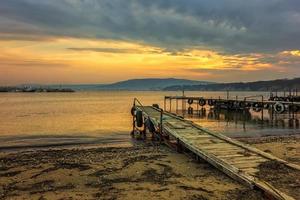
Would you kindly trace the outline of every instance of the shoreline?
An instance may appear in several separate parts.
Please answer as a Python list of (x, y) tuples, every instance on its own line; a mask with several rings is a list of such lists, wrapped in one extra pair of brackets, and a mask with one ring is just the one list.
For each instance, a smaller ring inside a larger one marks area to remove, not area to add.
[[(263, 199), (262, 193), (250, 189), (231, 179), (204, 161), (197, 161), (184, 154), (180, 154), (164, 146), (159, 146), (155, 143), (138, 141), (131, 146), (123, 147), (109, 146), (94, 146), (86, 147), (82, 146), (35, 149), (26, 151), (2, 152), (0, 156), (0, 199), (42, 199), (65, 199), (70, 197), (74, 199), (139, 199), (143, 198), (150, 199), (254, 199)], [(300, 137), (296, 136), (249, 138), (240, 138), (239, 140), (284, 159), (288, 159), (295, 164), (300, 164), (299, 148), (300, 144)], [(258, 176), (265, 176), (269, 181), (276, 180), (267, 169), (273, 166), (262, 166), (264, 174)], [(293, 177), (297, 182), (292, 184), (298, 184), (298, 177)], [(281, 184), (285, 191), (291, 191)], [(291, 188), (296, 192), (300, 188)], [(271, 170), (275, 172), (276, 168)]]
[[(132, 139), (129, 134), (109, 134), (99, 137), (82, 136), (54, 135), (50, 135), (22, 137), (0, 137), (0, 150), (3, 152), (14, 152), (22, 150), (39, 150), (57, 148), (57, 149), (64, 148), (87, 148), (102, 147), (104, 148), (108, 146), (111, 147), (118, 147), (126, 145), (129, 146), (134, 146), (136, 143), (143, 142), (143, 140)], [(295, 133), (293, 134), (266, 135), (258, 136), (244, 136), (240, 135), (232, 136), (227, 136), (237, 140), (249, 144), (255, 144), (271, 142), (278, 142), (293, 139), (300, 140), (300, 133)]]
[(5, 152), (12, 152), (34, 150), (39, 150), (55, 148), (59, 149), (62, 148), (89, 148), (96, 147), (117, 146), (132, 145), (133, 141), (128, 135), (123, 133), (121, 134), (103, 134), (103, 136), (98, 137), (81, 135), (77, 136), (63, 135), (47, 135), (39, 136), (41, 135), (36, 136), (14, 137), (0, 137), (0, 151)]

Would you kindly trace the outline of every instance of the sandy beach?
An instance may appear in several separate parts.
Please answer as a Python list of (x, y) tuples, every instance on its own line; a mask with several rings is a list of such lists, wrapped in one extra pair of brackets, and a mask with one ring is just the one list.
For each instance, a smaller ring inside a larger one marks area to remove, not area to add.
[(0, 200), (222, 200), (300, 200), (300, 0), (243, 1), (239, 0), (41, 0), (0, 0)]
[[(273, 136), (256, 138), (240, 139), (240, 140), (253, 146), (263, 151), (294, 164), (300, 165), (300, 139), (299, 135), (294, 135), (292, 136)], [(287, 194), (296, 199), (300, 199), (300, 171), (289, 168), (282, 164), (276, 162), (270, 161), (272, 162), (267, 162), (260, 165), (260, 171), (257, 175), (258, 178), (271, 184), (281, 191)]]
[[(21, 152), (9, 152), (0, 154), (0, 199), (264, 199), (261, 193), (247, 188), (223, 174), (203, 161), (196, 161), (187, 155), (178, 153), (164, 146), (148, 142), (136, 144), (132, 147), (110, 147), (58, 149), (44, 149)], [(300, 163), (299, 145), (300, 137), (293, 136), (289, 137), (268, 137), (252, 139), (240, 139), (260, 149), (297, 164)], [(281, 188), (292, 194), (299, 191), (299, 175), (292, 172), (286, 176), (294, 181), (284, 179)], [(278, 176), (276, 181), (269, 170), (262, 170), (264, 174), (257, 175), (262, 177), (267, 174), (265, 178), (278, 184)], [(277, 167), (273, 171), (283, 170)], [(270, 168), (272, 166), (261, 166)]]

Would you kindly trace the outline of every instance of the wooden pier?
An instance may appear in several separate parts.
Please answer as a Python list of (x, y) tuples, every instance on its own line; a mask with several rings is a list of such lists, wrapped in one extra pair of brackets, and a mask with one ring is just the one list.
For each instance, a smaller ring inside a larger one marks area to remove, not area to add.
[(164, 111), (156, 106), (143, 106), (139, 101), (135, 99), (132, 112), (133, 116), (133, 133), (145, 134), (147, 129), (157, 138), (166, 144), (177, 149), (178, 151), (187, 150), (191, 152), (198, 157), (205, 160), (218, 169), (234, 179), (252, 188), (257, 188), (263, 191), (271, 199), (283, 199), (287, 200), (293, 198), (276, 189), (277, 188), (261, 180), (257, 179), (255, 174), (259, 171), (259, 165), (268, 161), (276, 161), (282, 163), (291, 168), (300, 170), (300, 166), (292, 164), (250, 146), (242, 143), (218, 133), (213, 133), (198, 125), (190, 121), (184, 119), (174, 114)]
[[(164, 96), (164, 103), (163, 107), (165, 111), (174, 112), (183, 116), (186, 114), (191, 115), (195, 114), (199, 116), (203, 114), (207, 109), (211, 110), (215, 112), (225, 111), (228, 113), (240, 113), (245, 116), (244, 121), (246, 120), (246, 116), (250, 113), (254, 114), (260, 117), (261, 124), (268, 123), (269, 121), (276, 126), (282, 123), (282, 126), (286, 126), (297, 129), (300, 127), (300, 121), (299, 117), (300, 111), (300, 102), (288, 101), (296, 98), (285, 99), (284, 101), (270, 100), (261, 95), (249, 96), (241, 98), (237, 97), (231, 100), (228, 93), (227, 98), (213, 98), (189, 96), (181, 95), (183, 96)], [(272, 99), (278, 99), (277, 97)]]
[[(226, 98), (210, 98), (198, 97), (188, 96), (182, 95), (184, 96), (164, 96), (164, 110), (169, 110), (171, 113), (172, 107), (172, 101), (175, 100), (176, 102), (176, 110), (178, 110), (180, 106), (182, 111), (186, 111), (188, 106), (190, 109), (192, 105), (196, 104), (198, 109), (206, 106), (218, 108), (218, 109), (237, 110), (244, 111), (242, 110), (252, 109), (256, 112), (261, 112), (262, 114), (264, 109), (269, 109), (273, 111), (278, 114), (287, 113), (285, 112), (294, 113), (300, 112), (300, 102), (288, 101), (273, 100), (265, 99), (264, 95), (259, 95), (244, 97), (241, 100), (237, 95), (234, 99), (230, 99), (228, 94)], [(274, 99), (276, 98), (271, 98)]]

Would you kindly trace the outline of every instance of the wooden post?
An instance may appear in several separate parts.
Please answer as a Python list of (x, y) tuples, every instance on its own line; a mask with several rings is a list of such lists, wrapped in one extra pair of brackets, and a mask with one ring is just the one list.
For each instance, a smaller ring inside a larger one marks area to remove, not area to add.
[(264, 123), (264, 98), (262, 94), (262, 109), (261, 113), (262, 123)]
[(166, 95), (164, 98), (164, 110), (166, 110)]
[(162, 138), (163, 132), (163, 111), (164, 110), (160, 109), (160, 131), (159, 129), (160, 135), (160, 140), (164, 139)]
[(172, 98), (170, 98), (170, 102), (168, 103), (170, 103), (169, 108), (169, 112), (173, 111), (172, 110)]
[[(136, 116), (132, 115), (132, 127), (131, 136), (133, 137), (134, 136), (135, 128), (135, 117)], [(135, 98), (133, 102), (133, 107), (135, 107)]]
[(178, 153), (182, 153), (182, 146), (179, 139), (178, 138), (176, 139), (177, 143), (177, 146), (176, 147), (178, 148), (176, 149)]
[(274, 125), (274, 111), (273, 104), (269, 105), (271, 106), (271, 122), (273, 128)]
[(292, 105), (293, 111), (292, 118), (295, 119), (295, 112), (294, 105), (294, 101), (292, 101)]
[(243, 111), (243, 117), (246, 121), (245, 113), (246, 115), (246, 97), (244, 98)]
[(236, 107), (236, 111), (238, 111), (238, 96), (236, 94), (236, 106), (235, 104)]
[(185, 107), (184, 105), (185, 101), (184, 98), (182, 98), (182, 113), (186, 112), (185, 111)]

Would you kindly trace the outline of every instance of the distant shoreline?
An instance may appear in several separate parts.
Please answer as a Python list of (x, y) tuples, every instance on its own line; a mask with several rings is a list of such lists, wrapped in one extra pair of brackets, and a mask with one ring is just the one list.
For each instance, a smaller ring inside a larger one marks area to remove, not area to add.
[(0, 93), (2, 89), (12, 88), (26, 90), (25, 92), (29, 91), (33, 88), (38, 91), (41, 90), (49, 90), (49, 92), (61, 92), (84, 91), (183, 91), (181, 90), (188, 91), (269, 91), (267, 92), (276, 91), (285, 91), (291, 93), (297, 93), (300, 89), (300, 78), (288, 79), (281, 79), (264, 81), (246, 82), (219, 83), (204, 81), (200, 81), (184, 79), (166, 78), (164, 79), (151, 78), (147, 79), (132, 79), (118, 82), (110, 84), (50, 84), (46, 85), (40, 84), (28, 84), (9, 86), (0, 86)]
[[(67, 89), (69, 88), (61, 89), (56, 89), (50, 88), (52, 89), (46, 89), (43, 91), (38, 90), (34, 91), (16, 91), (12, 90), (6, 91), (8, 90), (3, 90), (1, 86), (0, 88), (0, 93), (52, 93), (59, 92), (63, 93), (84, 92), (182, 92), (183, 90), (161, 90), (163, 89), (158, 90), (152, 89), (154, 90), (148, 89)], [(241, 89), (235, 90), (227, 90), (223, 89), (213, 90), (190, 90), (188, 89), (183, 91), (186, 92), (267, 92), (265, 93), (275, 92), (272, 90), (239, 90)], [(276, 90), (277, 93), (282, 93), (287, 92), (286, 90)]]
[(0, 93), (43, 93), (58, 92), (67, 93), (71, 93), (75, 92), (75, 90), (67, 88), (42, 88), (24, 87), (0, 87)]

